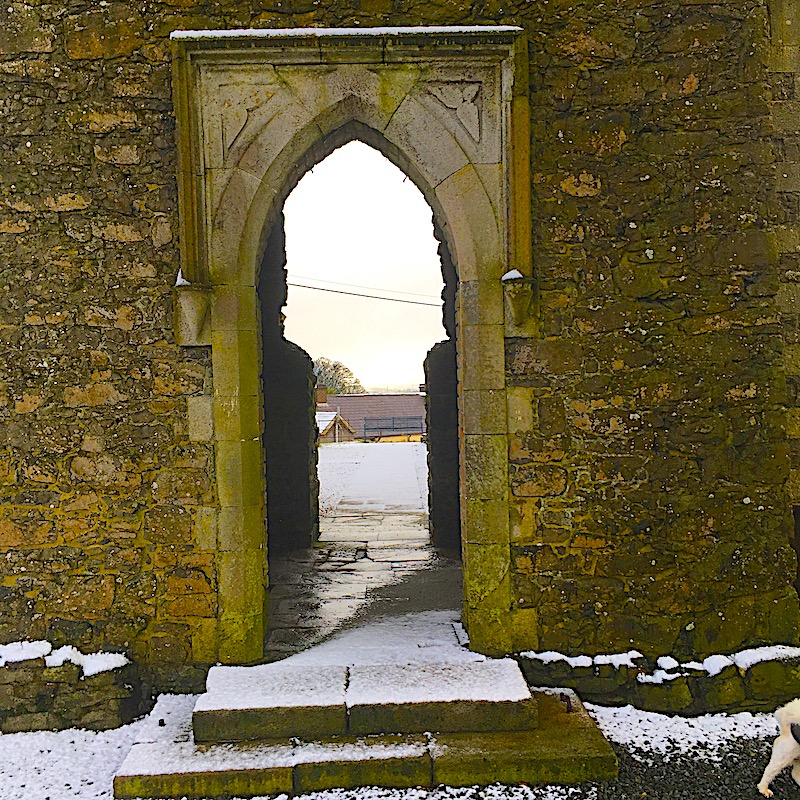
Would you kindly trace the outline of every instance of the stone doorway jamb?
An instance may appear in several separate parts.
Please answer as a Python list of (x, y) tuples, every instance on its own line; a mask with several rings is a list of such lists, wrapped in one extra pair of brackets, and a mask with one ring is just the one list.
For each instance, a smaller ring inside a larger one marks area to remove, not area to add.
[(435, 214), (459, 273), (456, 304), (459, 398), (464, 616), (473, 648), (487, 652), (509, 651), (511, 638), (510, 541), (504, 322), (511, 306), (504, 302), (501, 276), (513, 269), (531, 279), (528, 76), (527, 46), (520, 29), (508, 27), (457, 27), (453, 28), (306, 29), (175, 32), (172, 37), (174, 101), (178, 127), (181, 269), (189, 284), (175, 289), (175, 331), (178, 344), (212, 346), (213, 396), (211, 407), (216, 483), (218, 609), (214, 649), (218, 662), (245, 663), (261, 658), (266, 617), (266, 542), (264, 460), (261, 449), (262, 403), (257, 271), (271, 224), (292, 188), (305, 171), (346, 141), (358, 138), (382, 151), (419, 186)]

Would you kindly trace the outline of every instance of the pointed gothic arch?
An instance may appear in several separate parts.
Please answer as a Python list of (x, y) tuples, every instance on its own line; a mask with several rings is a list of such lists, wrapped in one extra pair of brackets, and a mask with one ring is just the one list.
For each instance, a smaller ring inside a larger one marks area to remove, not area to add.
[(526, 50), (518, 28), (407, 29), (190, 32), (173, 33), (174, 91), (178, 125), (182, 270), (192, 286), (176, 289), (176, 339), (183, 344), (212, 345), (213, 417), (218, 513), (217, 541), (219, 610), (216, 621), (216, 657), (227, 664), (260, 658), (265, 620), (266, 527), (263, 457), (261, 452), (260, 337), (256, 291), (257, 273), (272, 221), (302, 174), (344, 142), (357, 137), (381, 151), (418, 185), (433, 211), (459, 276), (456, 309), (461, 464), (460, 496), (464, 566), (464, 618), (475, 648), (495, 652), (508, 649), (510, 620), (508, 476), (504, 366), (504, 308), (501, 276), (512, 268), (530, 276), (529, 134)]

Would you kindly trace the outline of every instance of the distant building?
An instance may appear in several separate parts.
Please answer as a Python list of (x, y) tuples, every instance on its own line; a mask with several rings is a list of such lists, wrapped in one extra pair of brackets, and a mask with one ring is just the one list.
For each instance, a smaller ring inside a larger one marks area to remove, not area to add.
[[(343, 420), (354, 433), (354, 438), (369, 441), (384, 441), (388, 440), (419, 441), (425, 433), (425, 397), (421, 394), (348, 394), (338, 395), (328, 394), (324, 388), (319, 388), (317, 398), (317, 413), (326, 412), (339, 412)], [(318, 423), (321, 433), (323, 427)]]
[(330, 411), (320, 411), (318, 410), (315, 415), (316, 422), (319, 433), (318, 440), (319, 444), (326, 443), (352, 441), (357, 437), (356, 432), (336, 410)]

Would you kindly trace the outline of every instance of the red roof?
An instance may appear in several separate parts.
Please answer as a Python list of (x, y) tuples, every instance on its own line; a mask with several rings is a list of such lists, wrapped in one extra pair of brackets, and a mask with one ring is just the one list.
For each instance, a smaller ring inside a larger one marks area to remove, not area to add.
[(342, 417), (355, 432), (357, 436), (362, 436), (365, 428), (365, 419), (412, 418), (422, 418), (420, 430), (425, 431), (425, 396), (421, 394), (350, 394), (336, 395), (328, 394), (327, 403), (317, 405), (317, 411), (334, 411), (339, 410)]

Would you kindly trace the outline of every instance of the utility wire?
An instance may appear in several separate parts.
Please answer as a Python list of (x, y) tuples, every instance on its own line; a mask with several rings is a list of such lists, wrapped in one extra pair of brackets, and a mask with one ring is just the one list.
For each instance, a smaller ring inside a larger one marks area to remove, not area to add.
[(402, 303), (419, 305), (433, 307), (441, 307), (441, 303), (428, 303), (420, 301), (405, 299), (384, 297), (340, 290), (313, 286), (288, 281), (287, 284), (291, 286), (344, 295)]
[(420, 293), (409, 292), (398, 290), (394, 290), (386, 288), (357, 285), (313, 277), (297, 275), (295, 274), (289, 277), (301, 280), (310, 280), (321, 283), (331, 284), (337, 286), (342, 286), (350, 288), (364, 289), (370, 291), (385, 291), (393, 293), (415, 297), (422, 297), (435, 300), (437, 296)]

